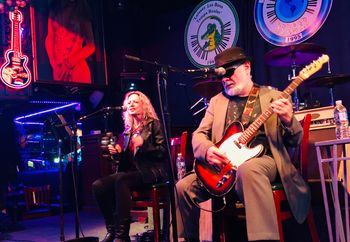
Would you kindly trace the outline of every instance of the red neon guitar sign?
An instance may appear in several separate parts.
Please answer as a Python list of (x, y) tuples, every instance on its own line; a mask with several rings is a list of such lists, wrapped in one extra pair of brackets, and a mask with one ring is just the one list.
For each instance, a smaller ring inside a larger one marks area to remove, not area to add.
[(9, 18), (12, 22), (11, 43), (11, 48), (7, 50), (4, 55), (6, 61), (1, 67), (0, 74), (0, 78), (3, 83), (10, 88), (19, 89), (27, 87), (31, 81), (31, 73), (27, 66), (28, 60), (28, 56), (24, 55), (21, 50), (21, 41), (20, 26), (23, 21), (23, 16), (21, 12), (17, 8), (13, 12), (9, 12)]

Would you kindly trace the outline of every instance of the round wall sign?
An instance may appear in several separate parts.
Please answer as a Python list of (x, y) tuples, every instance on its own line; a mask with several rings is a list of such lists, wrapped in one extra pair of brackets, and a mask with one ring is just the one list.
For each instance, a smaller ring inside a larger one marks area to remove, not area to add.
[(254, 18), (256, 26), (259, 32), (264, 39), (272, 44), (279, 46), (286, 46), (300, 43), (308, 39), (318, 31), (328, 17), (332, 4), (332, 0), (256, 0), (254, 10)]
[(205, 0), (196, 6), (187, 22), (185, 32), (184, 40), (186, 53), (191, 62), (198, 68), (207, 67), (213, 67), (215, 63), (214, 58), (216, 55), (226, 49), (235, 45), (238, 38), (239, 26), (238, 15), (233, 5), (229, 1), (225, 0), (211, 1), (213, 0)]

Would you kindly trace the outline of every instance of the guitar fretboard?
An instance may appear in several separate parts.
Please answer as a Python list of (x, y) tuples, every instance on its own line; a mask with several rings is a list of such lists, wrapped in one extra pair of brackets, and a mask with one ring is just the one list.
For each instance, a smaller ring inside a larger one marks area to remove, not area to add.
[[(284, 98), (288, 98), (293, 91), (305, 80), (310, 76), (320, 69), (324, 63), (328, 62), (329, 58), (327, 55), (322, 55), (321, 57), (309, 65), (302, 69), (297, 77), (295, 77), (292, 81), (282, 93), (278, 98), (279, 99)], [(247, 144), (254, 136), (263, 123), (265, 123), (268, 118), (273, 114), (273, 111), (271, 106), (270, 106), (244, 131), (238, 139), (239, 143), (243, 144)]]
[(16, 10), (13, 11), (15, 12), (10, 13), (10, 19), (12, 23), (12, 42), (11, 40), (12, 45), (12, 49), (14, 52), (13, 54), (15, 58), (20, 58), (21, 56), (21, 46), (20, 29), (20, 25), (22, 20), (22, 16), (20, 11)]

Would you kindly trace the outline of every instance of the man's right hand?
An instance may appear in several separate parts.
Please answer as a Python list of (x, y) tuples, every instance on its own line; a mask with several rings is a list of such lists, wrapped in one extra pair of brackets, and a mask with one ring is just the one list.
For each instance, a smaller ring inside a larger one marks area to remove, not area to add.
[(206, 155), (206, 159), (208, 162), (210, 164), (218, 167), (221, 168), (230, 162), (230, 161), (226, 155), (215, 146), (212, 146), (207, 150)]

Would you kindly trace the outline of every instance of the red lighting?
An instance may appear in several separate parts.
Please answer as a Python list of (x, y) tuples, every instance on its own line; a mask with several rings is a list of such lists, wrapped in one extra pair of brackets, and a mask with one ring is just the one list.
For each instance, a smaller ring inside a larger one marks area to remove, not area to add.
[(17, 8), (13, 12), (9, 12), (9, 19), (11, 20), (12, 24), (11, 44), (11, 48), (7, 50), (4, 55), (6, 62), (1, 66), (0, 73), (0, 78), (3, 83), (7, 86), (11, 88), (17, 89), (21, 89), (27, 87), (31, 82), (31, 73), (27, 66), (28, 60), (28, 56), (24, 55), (21, 50), (21, 42), (20, 25), (23, 21), (23, 14)]

